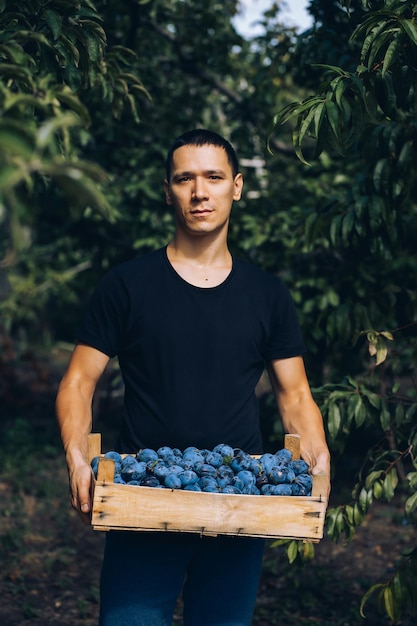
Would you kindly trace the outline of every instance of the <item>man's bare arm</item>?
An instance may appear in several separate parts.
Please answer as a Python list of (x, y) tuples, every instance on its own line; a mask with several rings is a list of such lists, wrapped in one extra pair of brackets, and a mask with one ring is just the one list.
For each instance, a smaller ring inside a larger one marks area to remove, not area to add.
[(92, 427), (92, 400), (97, 383), (104, 371), (109, 361), (109, 357), (103, 353), (87, 345), (78, 344), (73, 351), (67, 370), (59, 386), (56, 402), (56, 412), (69, 473), (70, 493), (72, 506), (77, 510), (84, 521), (88, 524), (91, 514), (91, 469), (88, 462), (88, 437)]
[(301, 455), (309, 465), (313, 474), (324, 473), (330, 476), (330, 455), (326, 440), (322, 416), (320, 411), (312, 396), (305, 369), (303, 360), (302, 356), (271, 361), (268, 371), (281, 418), (286, 432), (300, 435), (301, 445)]

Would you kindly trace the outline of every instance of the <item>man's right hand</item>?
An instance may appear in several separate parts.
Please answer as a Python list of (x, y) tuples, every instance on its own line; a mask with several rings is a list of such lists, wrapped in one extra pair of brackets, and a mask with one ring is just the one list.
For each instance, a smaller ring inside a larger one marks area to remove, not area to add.
[(94, 484), (91, 466), (84, 462), (85, 463), (80, 464), (74, 469), (69, 471), (70, 481), (70, 493), (71, 505), (78, 513), (85, 524), (91, 524), (92, 506)]

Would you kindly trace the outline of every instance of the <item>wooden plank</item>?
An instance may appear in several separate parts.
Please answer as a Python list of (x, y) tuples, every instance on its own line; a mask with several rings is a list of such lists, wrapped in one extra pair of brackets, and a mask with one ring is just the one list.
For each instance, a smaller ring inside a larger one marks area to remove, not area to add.
[(326, 474), (317, 474), (313, 475), (312, 496), (315, 497), (321, 497), (327, 499), (327, 495), (329, 490), (330, 485), (329, 480), (329, 476)]
[(101, 454), (101, 433), (90, 433), (88, 437), (88, 452), (89, 462), (91, 463), (92, 459)]
[(228, 494), (216, 494), (152, 488), (96, 482), (92, 522), (94, 529), (118, 529), (189, 532), (201, 534), (223, 534), (275, 538), (280, 537), (318, 540), (322, 538), (326, 503), (325, 499), (306, 496), (256, 496)]
[(300, 436), (295, 434), (286, 434), (284, 438), (284, 447), (289, 450), (292, 454), (292, 460), (296, 460), (300, 459), (300, 446), (301, 448), (300, 440)]
[(98, 465), (97, 482), (110, 483), (114, 484), (115, 467), (115, 463), (112, 459), (106, 458), (101, 458)]

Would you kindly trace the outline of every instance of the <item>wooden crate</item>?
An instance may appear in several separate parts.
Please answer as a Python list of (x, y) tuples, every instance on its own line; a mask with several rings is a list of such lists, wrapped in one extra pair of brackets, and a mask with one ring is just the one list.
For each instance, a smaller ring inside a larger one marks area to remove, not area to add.
[[(103, 457), (99, 462), (97, 479), (94, 486), (92, 525), (95, 530), (118, 530), (176, 532), (197, 533), (201, 535), (225, 535), (296, 539), (318, 542), (323, 536), (329, 479), (327, 475), (313, 476), (312, 496), (271, 496), (211, 493), (164, 489), (114, 483), (114, 461)], [(89, 460), (101, 454), (101, 435), (96, 433), (89, 436)], [(299, 458), (300, 442), (298, 435), (286, 435), (284, 446), (292, 451), (293, 458)]]

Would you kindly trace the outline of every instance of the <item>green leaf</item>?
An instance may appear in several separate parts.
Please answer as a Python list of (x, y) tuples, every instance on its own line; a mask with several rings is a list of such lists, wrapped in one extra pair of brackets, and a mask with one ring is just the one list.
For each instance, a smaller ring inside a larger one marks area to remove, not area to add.
[(381, 337), (377, 337), (376, 356), (376, 365), (379, 365), (385, 361), (387, 356), (388, 350), (386, 344)]
[(103, 44), (95, 35), (91, 34), (87, 34), (84, 38), (88, 52), (89, 57), (91, 62), (95, 63), (102, 58), (103, 54)]
[(362, 509), (359, 503), (355, 502), (353, 508), (354, 526), (358, 526), (362, 524), (364, 517), (364, 515), (367, 511), (367, 507), (366, 510), (362, 510)]
[(361, 513), (366, 514), (368, 510), (369, 506), (372, 501), (372, 491), (362, 488), (359, 495), (358, 503)]
[(376, 481), (373, 485), (372, 490), (373, 488), (373, 494), (376, 499), (380, 499), (384, 495), (384, 491), (383, 484), (381, 481)]
[(97, 187), (89, 180), (83, 177), (80, 172), (75, 167), (71, 169), (67, 168), (66, 172), (56, 177), (57, 182), (65, 192), (71, 205), (76, 209), (80, 209), (91, 208), (101, 213), (104, 217), (109, 218), (110, 212), (106, 199)]
[(292, 542), (291, 540), (287, 548), (287, 556), (290, 564), (292, 564), (296, 559), (298, 555), (298, 545), (297, 541), (293, 540)]
[(90, 126), (91, 120), (88, 110), (76, 95), (75, 95), (67, 88), (61, 91), (56, 93), (56, 97), (58, 101), (67, 106), (82, 119), (86, 126)]
[(56, 132), (75, 126), (80, 125), (80, 120), (78, 116), (71, 112), (54, 117), (45, 122), (39, 129), (37, 135), (37, 145), (42, 150), (51, 142)]
[(404, 421), (405, 414), (404, 411), (404, 407), (402, 403), (398, 403), (395, 410), (395, 418), (396, 424), (400, 426)]
[(341, 414), (339, 406), (333, 403), (329, 406), (328, 417), (328, 428), (331, 439), (334, 440), (336, 439), (341, 427)]
[(335, 217), (331, 220), (329, 236), (330, 234), (330, 240), (335, 247), (337, 246), (343, 218), (343, 215), (340, 214)]
[(383, 487), (384, 495), (387, 501), (390, 502), (394, 495), (395, 489), (398, 483), (398, 475), (394, 467), (389, 472), (386, 476), (384, 480)]
[(386, 586), (382, 583), (378, 583), (369, 588), (365, 594), (363, 595), (360, 606), (360, 613), (361, 617), (366, 618), (364, 611), (365, 606), (371, 596), (378, 592), (378, 593), (382, 591), (385, 587)]
[(368, 391), (366, 391), (366, 397), (372, 406), (377, 409), (380, 409), (381, 405), (381, 400), (380, 396), (372, 392)]
[(315, 106), (314, 121), (314, 136), (318, 136), (319, 135), (322, 123), (323, 117), (325, 113), (325, 101), (322, 101)]
[[(10, 166), (2, 166), (0, 169), (0, 192), (7, 192), (12, 189), (20, 183), (26, 178), (26, 172), (21, 169), (14, 166), (8, 165)], [(0, 142), (0, 150), (1, 148), (1, 140)]]
[(405, 415), (405, 421), (409, 423), (411, 423), (415, 414), (417, 410), (417, 404), (413, 404), (406, 410)]
[(413, 151), (414, 149), (413, 142), (410, 140), (404, 143), (401, 148), (397, 161), (399, 168), (402, 169), (411, 162), (411, 160), (413, 157)]
[(30, 71), (24, 67), (20, 67), (14, 64), (0, 63), (0, 77), (4, 77), (4, 78), (19, 82), (29, 90), (34, 92), (34, 83)]
[(346, 505), (345, 510), (346, 517), (349, 524), (354, 525), (354, 507), (350, 505)]
[(10, 120), (0, 120), (0, 146), (3, 158), (13, 155), (17, 155), (26, 159), (31, 158), (34, 148), (34, 137), (23, 125), (19, 125), (15, 122)]
[(306, 541), (300, 541), (299, 544), (299, 550), (300, 550), (303, 561), (309, 561), (313, 559), (314, 558), (315, 550), (314, 545), (312, 542)]
[(384, 432), (388, 431), (391, 425), (391, 414), (385, 402), (383, 400), (381, 403), (380, 424)]
[(342, 239), (345, 244), (349, 243), (350, 236), (353, 230), (355, 221), (355, 214), (353, 210), (350, 210), (344, 215), (342, 224), (341, 235)]
[(62, 30), (62, 16), (56, 11), (52, 9), (45, 9), (45, 15), (46, 21), (52, 32), (54, 40), (57, 40), (61, 34)]
[(315, 113), (315, 106), (313, 105), (307, 113), (307, 114), (304, 118), (300, 127), (299, 134), (299, 144), (301, 145), (305, 136), (308, 132), (313, 121), (314, 121)]
[(400, 43), (398, 34), (391, 42), (389, 45), (383, 60), (382, 77), (384, 78), (391, 66), (396, 59)]
[(417, 45), (417, 26), (415, 20), (416, 19), (400, 19), (399, 23), (401, 27), (406, 33), (414, 45)]
[(369, 54), (367, 65), (369, 71), (375, 71), (374, 64), (379, 65), (383, 63), (383, 57), (381, 53), (385, 46), (390, 44), (388, 43), (392, 37), (392, 33), (397, 33), (399, 28), (390, 28), (381, 33), (379, 37), (375, 39), (370, 49)]
[(374, 168), (373, 175), (373, 182), (376, 190), (380, 192), (386, 184), (387, 178), (387, 171), (389, 166), (387, 158), (383, 158), (378, 160)]
[(397, 623), (400, 613), (400, 608), (398, 603), (394, 597), (393, 591), (389, 585), (386, 585), (383, 591), (383, 597), (385, 609), (387, 613), (391, 620)]
[(405, 511), (408, 516), (411, 516), (412, 513), (416, 511), (417, 507), (417, 492), (413, 494), (406, 500), (405, 505)]
[(370, 472), (367, 476), (365, 482), (365, 490), (369, 490), (376, 481), (383, 476), (384, 473), (383, 470), (377, 470)]
[[(409, 485), (410, 489), (417, 492), (417, 471), (413, 472), (411, 472), (407, 474), (406, 478), (409, 483)], [(417, 460), (414, 465), (417, 466)]]
[(334, 102), (330, 100), (326, 100), (325, 104), (326, 110), (326, 116), (333, 134), (338, 147), (341, 143), (341, 139), (339, 114), (339, 110), (337, 106)]
[(22, 107), (23, 110), (29, 107), (34, 109), (47, 110), (47, 103), (36, 96), (29, 94), (17, 93), (19, 94), (13, 94), (9, 93), (6, 97), (3, 106), (3, 114), (9, 111), (14, 108)]

